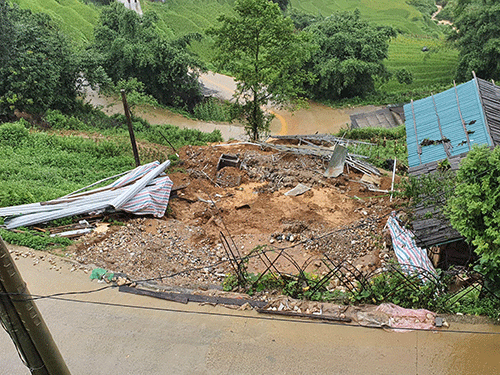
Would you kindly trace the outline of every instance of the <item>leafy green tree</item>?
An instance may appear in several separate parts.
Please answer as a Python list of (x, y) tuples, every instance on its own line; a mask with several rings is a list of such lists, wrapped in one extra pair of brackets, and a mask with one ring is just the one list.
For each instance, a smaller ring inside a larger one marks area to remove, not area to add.
[(306, 86), (308, 92), (311, 97), (328, 100), (348, 97), (361, 96), (374, 90), (374, 76), (385, 76), (387, 72), (382, 62), (388, 56), (388, 43), (391, 37), (395, 37), (395, 31), (389, 27), (380, 27), (372, 26), (360, 19), (360, 13), (357, 11), (336, 13), (325, 19), (314, 23), (305, 29), (314, 35), (314, 42), (318, 44), (319, 48), (303, 68), (315, 75), (317, 79), (315, 84)]
[(302, 83), (313, 78), (299, 68), (309, 56), (311, 49), (309, 34), (305, 33), (296, 33), (292, 20), (283, 17), (277, 4), (266, 0), (237, 0), (234, 9), (235, 15), (223, 15), (218, 18), (220, 26), (212, 28), (207, 32), (215, 38), (216, 56), (214, 61), (218, 69), (229, 71), (235, 78), (238, 83), (235, 98), (243, 100), (243, 109), (247, 124), (247, 130), (252, 139), (258, 139), (259, 133), (268, 129), (272, 117), (261, 108), (269, 102), (279, 106), (295, 104), (303, 92), (301, 88)]
[(125, 81), (131, 78), (135, 78), (144, 84), (145, 93), (151, 95), (160, 103), (171, 106), (192, 109), (201, 98), (201, 91), (198, 79), (198, 69), (202, 64), (186, 48), (192, 39), (199, 39), (200, 35), (190, 35), (174, 41), (164, 39), (158, 32), (156, 25), (157, 17), (153, 12), (147, 12), (141, 17), (134, 12), (127, 9), (120, 3), (116, 2), (107, 7), (103, 8), (99, 25), (95, 28), (95, 42), (92, 49), (98, 53), (101, 58), (102, 65), (115, 85), (121, 80)]
[(277, 4), (280, 8), (282, 12), (286, 11), (286, 10), (289, 5), (290, 0), (270, 0), (273, 2)]
[(465, 81), (471, 79), (473, 70), (480, 78), (489, 79), (500, 80), (500, 3), (495, 0), (458, 0), (453, 9), (454, 17), (454, 25), (459, 32), (451, 32), (450, 39), (455, 41), (460, 52), (459, 57), (459, 63), (457, 68), (456, 79), (460, 81)]
[(484, 145), (479, 147), (475, 145), (463, 161), (457, 173), (457, 185), (453, 196), (448, 199), (446, 211), (452, 225), (470, 242), (474, 245), (476, 253), (481, 257), (482, 270), (486, 275), (491, 286), (500, 291), (500, 147), (496, 147), (493, 151)]
[(316, 22), (324, 20), (324, 17), (320, 14), (316, 15), (316, 16), (305, 12), (295, 8), (291, 8), (288, 12), (288, 15), (292, 20), (297, 30), (302, 30)]
[(0, 113), (7, 114), (11, 113), (16, 109), (33, 113), (42, 113), (49, 108), (68, 110), (74, 105), (77, 94), (77, 83), (81, 69), (80, 58), (72, 51), (68, 39), (57, 30), (48, 15), (42, 14), (33, 14), (28, 10), (22, 10), (16, 5), (10, 5), (4, 0), (0, 0)]

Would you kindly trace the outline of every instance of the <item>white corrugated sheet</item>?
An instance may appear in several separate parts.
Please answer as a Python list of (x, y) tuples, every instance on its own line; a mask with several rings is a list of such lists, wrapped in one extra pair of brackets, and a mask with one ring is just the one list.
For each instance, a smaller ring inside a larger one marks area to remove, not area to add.
[(87, 192), (67, 196), (51, 201), (10, 207), (0, 208), (0, 216), (6, 218), (5, 226), (8, 230), (23, 226), (28, 226), (53, 220), (60, 218), (101, 211), (110, 208), (140, 215), (150, 214), (159, 217), (163, 216), (167, 207), (173, 182), (166, 176), (160, 176), (169, 165), (171, 161), (167, 161), (161, 164), (157, 161), (138, 167), (108, 186)]

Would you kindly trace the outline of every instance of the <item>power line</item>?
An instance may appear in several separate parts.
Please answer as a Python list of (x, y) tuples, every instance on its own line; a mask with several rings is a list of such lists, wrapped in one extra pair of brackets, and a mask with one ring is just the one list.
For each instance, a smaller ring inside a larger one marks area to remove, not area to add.
[[(373, 328), (378, 329), (383, 328), (397, 330), (408, 330), (408, 328), (388, 327), (369, 327), (358, 324), (354, 325), (330, 321), (321, 321), (290, 319), (278, 317), (257, 316), (238, 314), (223, 313), (219, 312), (194, 311), (171, 308), (162, 307), (140, 306), (128, 304), (94, 301), (83, 301), (81, 300), (55, 296), (46, 298), (62, 301), (96, 305), (114, 307), (128, 308), (153, 311), (159, 311), (175, 313), (189, 314), (210, 316), (229, 317), (257, 320), (276, 321), (311, 324), (326, 324), (345, 327), (358, 328)], [(466, 330), (462, 331), (460, 330), (440, 330), (432, 329), (412, 328), (411, 331), (450, 333), (473, 334), (496, 335), (500, 335), (500, 332), (493, 332)]]

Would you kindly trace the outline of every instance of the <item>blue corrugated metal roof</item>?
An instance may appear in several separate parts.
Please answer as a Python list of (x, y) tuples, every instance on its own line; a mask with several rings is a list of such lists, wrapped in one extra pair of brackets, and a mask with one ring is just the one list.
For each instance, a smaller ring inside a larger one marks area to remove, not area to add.
[[(418, 153), (419, 146), (424, 139), (436, 141), (441, 139), (440, 124), (443, 137), (450, 140), (450, 157), (469, 151), (466, 134), (460, 116), (460, 111), (469, 133), (470, 144), (487, 144), (491, 146), (491, 141), (486, 126), (485, 118), (475, 79), (460, 85), (443, 92), (414, 102), (404, 105), (405, 112), (409, 167), (412, 167), (443, 159), (447, 157), (443, 144), (421, 146), (421, 154)], [(471, 121), (476, 121), (472, 124), (468, 125)]]

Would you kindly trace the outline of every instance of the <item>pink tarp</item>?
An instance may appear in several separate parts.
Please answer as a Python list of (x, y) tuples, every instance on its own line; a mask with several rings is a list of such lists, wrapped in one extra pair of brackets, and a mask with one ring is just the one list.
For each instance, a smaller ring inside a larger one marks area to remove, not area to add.
[(409, 330), (414, 329), (432, 329), (436, 327), (434, 325), (436, 314), (428, 310), (422, 309), (415, 310), (403, 308), (391, 303), (385, 303), (380, 305), (376, 309), (376, 311), (383, 312), (389, 316), (389, 326), (403, 332), (407, 329)]

